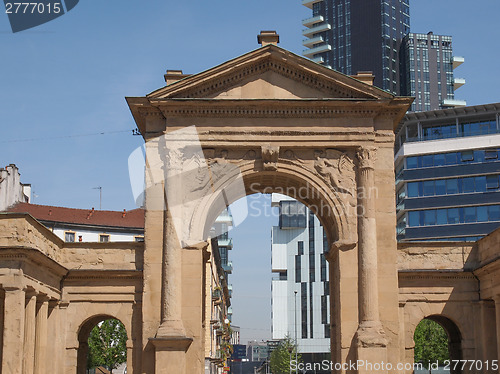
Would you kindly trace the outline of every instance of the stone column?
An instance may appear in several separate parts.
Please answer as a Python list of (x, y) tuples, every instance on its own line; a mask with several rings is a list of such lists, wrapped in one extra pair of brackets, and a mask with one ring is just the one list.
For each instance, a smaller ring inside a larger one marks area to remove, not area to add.
[(35, 347), (34, 374), (46, 374), (46, 363), (47, 337), (48, 311), (49, 299), (45, 296), (39, 296), (37, 299), (37, 312), (36, 317), (35, 340)]
[(362, 148), (356, 153), (359, 161), (358, 174), (358, 293), (359, 323), (357, 332), (358, 360), (368, 360), (371, 364), (379, 363), (385, 359), (386, 353), (387, 340), (380, 321), (379, 312), (377, 241), (376, 212), (375, 205), (375, 180), (374, 176), (375, 148)]
[(33, 373), (34, 367), (35, 336), (35, 327), (36, 305), (36, 294), (33, 290), (29, 292), (26, 292), (25, 322), (24, 337), (24, 344), (23, 367), (23, 374), (29, 374)]
[(497, 352), (497, 359), (499, 359), (500, 357), (500, 295), (496, 295), (494, 298), (495, 304), (496, 325), (496, 332)]
[(23, 289), (14, 287), (4, 287), (5, 292), (4, 305), (4, 322), (3, 341), (2, 374), (17, 374), (22, 373), (24, 333), (25, 309), (25, 293)]

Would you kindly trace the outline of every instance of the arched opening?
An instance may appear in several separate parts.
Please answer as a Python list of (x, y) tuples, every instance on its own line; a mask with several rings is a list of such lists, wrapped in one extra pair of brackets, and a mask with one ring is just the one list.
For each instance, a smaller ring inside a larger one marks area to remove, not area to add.
[(78, 336), (79, 345), (78, 349), (77, 366), (77, 374), (91, 374), (100, 373), (99, 368), (102, 368), (113, 374), (122, 374), (126, 372), (127, 348), (127, 332), (122, 322), (112, 316), (106, 315), (99, 315), (86, 320), (81, 327)]
[[(432, 315), (425, 318), (417, 325), (414, 335), (415, 346), (414, 353), (414, 359), (415, 363), (420, 363), (426, 368), (422, 371), (414, 371), (417, 373), (428, 373), (437, 372), (438, 369), (442, 369), (446, 361), (455, 362), (462, 359), (461, 340), (461, 334), (456, 324), (448, 318), (440, 315)], [(458, 374), (462, 373), (460, 365), (455, 366), (449, 365), (449, 374)]]
[[(272, 350), (278, 346), (280, 341), (288, 339), (299, 345), (298, 359), (302, 362), (320, 362), (331, 357), (330, 342), (331, 336), (329, 267), (325, 254), (329, 249), (326, 231), (316, 214), (306, 205), (288, 196), (277, 194), (264, 194), (256, 193), (246, 197), (248, 201), (248, 219), (225, 236), (223, 240), (232, 239), (235, 245), (228, 258), (228, 252), (223, 250), (221, 257), (224, 265), (228, 259), (233, 263), (234, 269), (228, 280), (233, 294), (231, 305), (233, 309), (233, 322), (240, 330), (241, 341), (239, 345), (245, 345), (248, 362), (242, 361), (240, 355), (238, 346), (227, 365), (237, 372), (253, 365), (262, 366), (264, 361), (270, 364)], [(229, 211), (241, 201), (237, 200), (235, 204), (229, 205)], [(291, 359), (295, 360), (296, 356), (292, 354)], [(316, 370), (315, 373), (327, 372)], [(269, 192), (270, 188), (262, 191)]]

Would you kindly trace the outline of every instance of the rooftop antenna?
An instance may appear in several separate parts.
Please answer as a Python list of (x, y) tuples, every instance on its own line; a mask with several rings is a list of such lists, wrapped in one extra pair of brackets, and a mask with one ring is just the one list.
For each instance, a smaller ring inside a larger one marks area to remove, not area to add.
[(99, 189), (100, 199), (99, 211), (100, 210), (102, 210), (102, 186), (99, 186), (91, 189)]

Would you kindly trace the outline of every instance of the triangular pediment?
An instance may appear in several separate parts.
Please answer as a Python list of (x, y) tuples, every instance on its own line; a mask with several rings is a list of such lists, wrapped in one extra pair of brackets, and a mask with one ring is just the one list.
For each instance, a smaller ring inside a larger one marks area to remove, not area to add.
[(188, 77), (148, 94), (148, 98), (192, 98), (215, 99), (309, 99), (313, 98), (344, 99), (385, 99), (394, 98), (391, 94), (333, 70), (325, 67), (274, 45), (268, 45), (205, 71)]

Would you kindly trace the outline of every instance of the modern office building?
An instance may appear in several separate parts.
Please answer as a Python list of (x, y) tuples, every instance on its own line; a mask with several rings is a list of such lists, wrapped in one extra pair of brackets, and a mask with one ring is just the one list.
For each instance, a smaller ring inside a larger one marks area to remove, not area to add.
[(325, 253), (328, 249), (326, 237), (317, 217), (303, 204), (286, 196), (278, 194), (272, 194), (272, 206), (279, 207), (279, 225), (272, 228), (272, 272), (276, 274), (272, 282), (272, 339), (282, 339), (288, 336), (297, 341), (299, 351), (305, 362), (319, 362), (330, 357), (329, 283), (328, 269)]
[(348, 75), (354, 75), (361, 71), (372, 71), (375, 76), (374, 85), (395, 94), (400, 94), (400, 71), (399, 52), (403, 37), (410, 32), (409, 0), (302, 0), (302, 4), (312, 10), (311, 17), (303, 20), (303, 24), (306, 28), (302, 33), (307, 39), (303, 41), (303, 45), (308, 48), (302, 54), (317, 62)]
[(500, 125), (499, 121), (500, 103), (412, 113), (408, 113), (397, 131), (395, 155), (397, 216), (397, 235), (399, 241), (426, 240), (449, 240), (472, 241), (484, 236), (500, 226)]
[(404, 39), (401, 47), (402, 95), (416, 97), (410, 111), (425, 111), (462, 106), (466, 106), (466, 101), (455, 99), (455, 90), (465, 84), (465, 79), (454, 77), (454, 69), (464, 62), (464, 58), (453, 56), (452, 41), (452, 36), (436, 35), (430, 32), (426, 34), (409, 33)]

